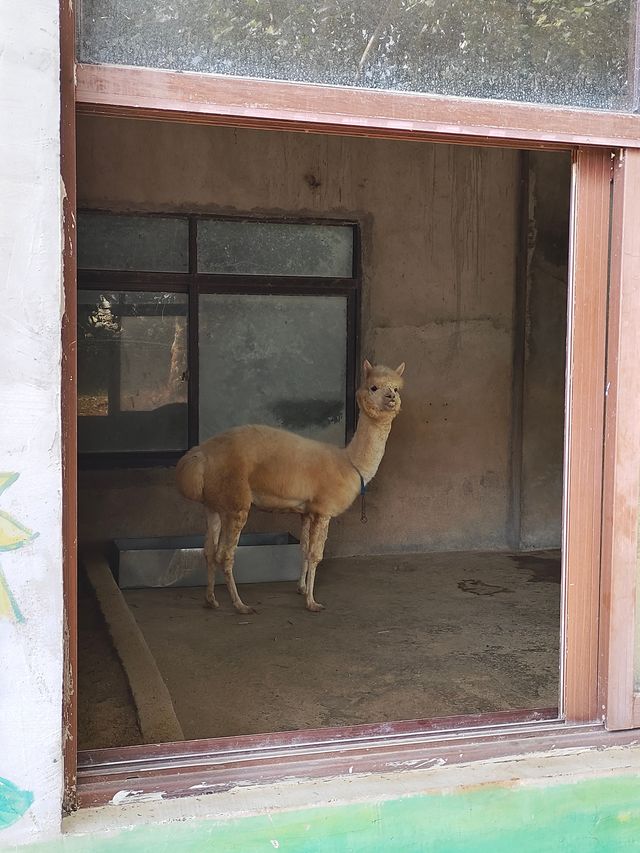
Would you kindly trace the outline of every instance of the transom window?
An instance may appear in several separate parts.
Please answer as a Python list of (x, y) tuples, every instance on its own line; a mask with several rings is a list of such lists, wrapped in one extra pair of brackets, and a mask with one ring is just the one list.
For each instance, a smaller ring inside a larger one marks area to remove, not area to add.
[(77, 57), (81, 63), (101, 63), (340, 86), (591, 107), (597, 109), (634, 110), (633, 81), (635, 7), (631, 0), (533, 0), (477, 2), (470, 0), (399, 0), (389, 3), (355, 0), (349, 3), (282, 0), (250, 3), (177, 3), (165, 0), (80, 0), (78, 7)]
[(170, 464), (187, 448), (222, 430), (245, 423), (265, 423), (341, 445), (354, 429), (355, 412), (353, 394), (356, 357), (356, 322), (359, 291), (358, 232), (355, 223), (273, 221), (157, 214), (128, 215), (83, 210), (78, 216), (78, 444), (83, 466)]

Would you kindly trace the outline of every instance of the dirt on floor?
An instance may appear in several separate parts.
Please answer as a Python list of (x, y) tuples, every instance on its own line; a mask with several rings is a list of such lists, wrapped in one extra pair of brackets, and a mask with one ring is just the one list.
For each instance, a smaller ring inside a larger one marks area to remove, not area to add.
[(142, 740), (127, 677), (111, 642), (108, 630), (91, 587), (84, 574), (80, 571), (78, 584), (78, 749), (83, 750), (140, 744)]
[[(560, 555), (556, 551), (534, 554), (454, 553), (330, 559), (319, 567), (315, 597), (327, 607), (322, 613), (308, 613), (293, 583), (250, 584), (239, 588), (245, 601), (260, 611), (251, 617), (235, 614), (225, 591), (218, 586), (219, 611), (204, 609), (202, 588), (128, 590), (124, 594), (168, 685), (186, 739), (447, 716), (506, 710), (556, 707), (558, 700), (560, 612)], [(105, 702), (109, 693), (102, 680), (99, 692)], [(118, 741), (134, 736), (130, 726)]]

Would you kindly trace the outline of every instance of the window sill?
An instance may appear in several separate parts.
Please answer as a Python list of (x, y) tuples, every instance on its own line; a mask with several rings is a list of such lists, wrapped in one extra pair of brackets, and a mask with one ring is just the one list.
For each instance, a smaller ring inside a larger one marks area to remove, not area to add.
[[(415, 796), (426, 802), (431, 796), (462, 795), (478, 790), (537, 788), (545, 784), (557, 787), (591, 779), (636, 775), (640, 759), (640, 732), (607, 734), (600, 726), (565, 726), (552, 722), (539, 724), (505, 738), (493, 731), (490, 743), (468, 733), (447, 748), (434, 744), (387, 752), (383, 760), (379, 752), (358, 763), (354, 756), (346, 757), (341, 771), (327, 765), (318, 773), (282, 762), (278, 779), (263, 774), (259, 765), (248, 765), (240, 773), (226, 774), (226, 784), (213, 785), (209, 769), (176, 772), (157, 779), (157, 784), (123, 773), (119, 787), (112, 787), (111, 796), (64, 819), (63, 832), (70, 836), (97, 835), (122, 829), (130, 830), (150, 824), (164, 824), (201, 821), (209, 832), (224, 833), (226, 822), (232, 823), (235, 838), (243, 838), (243, 825), (234, 822), (254, 816), (268, 816), (262, 831), (273, 833), (272, 821), (285, 833), (292, 823), (297, 828), (314, 820), (322, 821), (323, 808), (335, 810), (364, 803), (381, 803)], [(85, 806), (91, 805), (87, 800), (88, 780), (80, 781)], [(183, 794), (179, 795), (176, 782), (180, 777)]]
[(418, 728), (415, 723), (373, 727), (358, 727), (339, 736), (339, 730), (291, 733), (132, 747), (80, 753), (78, 773), (78, 803), (81, 808), (120, 803), (128, 799), (127, 791), (136, 790), (135, 798), (168, 799), (225, 791), (240, 787), (273, 785), (291, 779), (331, 778), (356, 774), (383, 774), (428, 767), (446, 767), (497, 759), (512, 760), (515, 756), (570, 750), (587, 750), (640, 743), (640, 732), (607, 732), (601, 724), (568, 724), (549, 717), (549, 711), (520, 715), (520, 721), (506, 722), (507, 714), (479, 717), (472, 729), (472, 718), (454, 718)]

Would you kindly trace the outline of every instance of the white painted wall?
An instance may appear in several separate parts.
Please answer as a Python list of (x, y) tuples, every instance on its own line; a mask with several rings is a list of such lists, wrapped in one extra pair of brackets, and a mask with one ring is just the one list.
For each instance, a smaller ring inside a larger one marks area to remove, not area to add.
[[(11, 483), (0, 475), (0, 514), (0, 533), (0, 846), (55, 835), (60, 827), (62, 782), (61, 714), (63, 650), (61, 503), (60, 352), (62, 300), (61, 255), (61, 193), (59, 161), (59, 0), (2, 0), (0, 10), (0, 471), (20, 475)], [(14, 525), (12, 519), (38, 535), (32, 537)]]

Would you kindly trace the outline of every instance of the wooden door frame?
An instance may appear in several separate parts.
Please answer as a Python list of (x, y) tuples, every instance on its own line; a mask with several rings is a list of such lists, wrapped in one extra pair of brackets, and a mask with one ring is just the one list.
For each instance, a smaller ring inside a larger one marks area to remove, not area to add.
[[(562, 702), (563, 721), (548, 720), (548, 714), (500, 715), (385, 725), (383, 734), (372, 725), (364, 734), (351, 729), (157, 745), (84, 754), (81, 775), (84, 804), (103, 802), (127, 774), (137, 776), (136, 787), (161, 785), (183, 795), (187, 789), (178, 780), (210, 772), (214, 791), (241, 769), (242, 779), (266, 782), (297, 768), (301, 774), (312, 772), (304, 754), (314, 753), (314, 766), (325, 774), (343, 772), (345, 754), (361, 768), (389, 768), (387, 759), (400, 749), (405, 756), (430, 753), (438, 744), (450, 754), (489, 756), (517, 751), (524, 737), (546, 749), (552, 738), (554, 743), (604, 742), (598, 694), (598, 637), (606, 310), (608, 281), (610, 144), (640, 145), (640, 118), (635, 116), (448, 98), (350, 90), (108, 66), (78, 66), (75, 97), (78, 113), (223, 125), (523, 148), (571, 149), (574, 153), (574, 198), (568, 328), (566, 460), (565, 468)], [(75, 438), (75, 269), (74, 172), (75, 138), (70, 122), (62, 137), (69, 213), (65, 220), (65, 276), (66, 310), (63, 408), (65, 452), (65, 590), (68, 631), (76, 625)], [(68, 731), (65, 765), (68, 792), (74, 791), (76, 766), (75, 636), (69, 645), (66, 716)], [(63, 115), (68, 115), (72, 86), (66, 74), (63, 80)], [(69, 71), (68, 41), (63, 67)], [(461, 736), (469, 748), (459, 751)]]
[(76, 381), (77, 347), (76, 200), (76, 131), (75, 78), (75, 19), (73, 3), (60, 0), (60, 146), (62, 194), (62, 263), (64, 298), (64, 307), (62, 323), (61, 404), (62, 444), (62, 512), (64, 627), (64, 670), (62, 726), (64, 773), (63, 809), (68, 812), (76, 808), (77, 772), (77, 508), (77, 388)]
[(610, 215), (611, 151), (605, 148), (580, 148), (574, 151), (567, 334), (565, 429), (565, 471), (563, 497), (563, 655), (561, 659), (563, 687), (561, 706), (565, 719), (570, 722), (598, 721), (599, 609), (603, 447)]
[(636, 150), (620, 150), (616, 155), (613, 171), (611, 270), (611, 290), (608, 350), (603, 522), (601, 665), (601, 706), (608, 730), (640, 727), (640, 694), (634, 686), (635, 630), (638, 617), (636, 595), (638, 577), (638, 526), (640, 507), (640, 319), (640, 152)]

